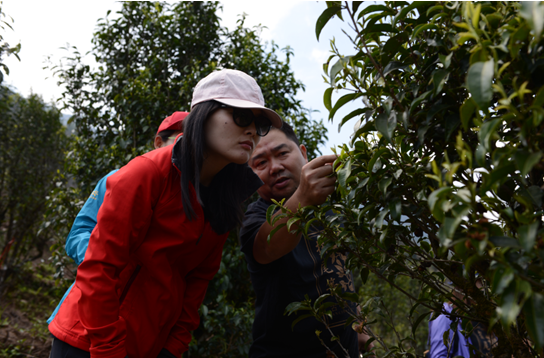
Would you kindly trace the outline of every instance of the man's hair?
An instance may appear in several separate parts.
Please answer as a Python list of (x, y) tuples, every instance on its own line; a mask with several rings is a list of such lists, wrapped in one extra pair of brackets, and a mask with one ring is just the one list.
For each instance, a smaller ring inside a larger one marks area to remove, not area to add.
[(280, 128), (272, 127), (271, 130), (278, 130), (284, 133), (287, 138), (294, 142), (297, 146), (297, 147), (301, 145), (291, 125), (284, 121), (282, 127)]
[(179, 133), (181, 131), (177, 130), (165, 130), (160, 132), (159, 131), (158, 136), (162, 138), (160, 139), (164, 142), (167, 142), (170, 136), (171, 136), (175, 133)]

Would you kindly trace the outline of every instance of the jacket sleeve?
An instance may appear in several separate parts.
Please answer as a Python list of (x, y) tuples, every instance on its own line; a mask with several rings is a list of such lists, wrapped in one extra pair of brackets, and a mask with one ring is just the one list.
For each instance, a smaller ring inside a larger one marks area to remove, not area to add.
[[(448, 358), (448, 348), (444, 344), (443, 340), (443, 336), (445, 332), (450, 330), (450, 326), (452, 321), (445, 315), (441, 314), (434, 320), (429, 322), (429, 334), (430, 356), (433, 358)], [(447, 304), (444, 304), (444, 309), (448, 312), (452, 311), (450, 307), (446, 307)], [(449, 337), (450, 345), (452, 341), (453, 332), (450, 331)], [(450, 348), (450, 357), (452, 351)]]
[(129, 262), (131, 248), (137, 247), (145, 237), (150, 223), (153, 207), (161, 191), (161, 178), (155, 164), (145, 157), (138, 157), (107, 179), (107, 188), (103, 204), (98, 214), (96, 227), (91, 235), (85, 259), (78, 269), (76, 283), (82, 294), (78, 302), (78, 312), (81, 323), (86, 330), (90, 343), (90, 357), (121, 358), (126, 356), (125, 340), (126, 336), (126, 322), (119, 314), (119, 298), (117, 293), (120, 287), (119, 275)]
[(178, 321), (172, 329), (164, 347), (167, 350), (177, 357), (181, 357), (184, 352), (188, 350), (188, 346), (191, 340), (191, 332), (197, 328), (200, 322), (199, 309), (204, 299), (209, 282), (215, 275), (219, 269), (221, 261), (223, 246), (229, 233), (220, 236), (221, 240), (214, 248), (203, 262), (186, 276), (186, 285), (182, 312)]
[(67, 238), (65, 248), (68, 255), (78, 264), (79, 266), (84, 259), (90, 237), (93, 230), (96, 225), (98, 212), (103, 202), (106, 191), (106, 179), (118, 170), (114, 170), (101, 179), (76, 217), (71, 230)]

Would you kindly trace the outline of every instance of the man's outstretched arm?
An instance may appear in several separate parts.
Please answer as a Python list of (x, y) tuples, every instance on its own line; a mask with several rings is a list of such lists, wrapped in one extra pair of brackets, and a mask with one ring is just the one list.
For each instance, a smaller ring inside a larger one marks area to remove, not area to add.
[[(334, 190), (335, 186), (336, 178), (332, 176), (333, 170), (332, 163), (337, 159), (336, 155), (327, 155), (316, 158), (302, 167), (299, 186), (291, 197), (283, 204), (291, 211), (296, 212), (299, 207), (314, 205), (321, 205)], [(283, 223), (287, 224), (288, 218), (284, 218), (278, 221), (272, 226), (266, 221), (261, 227), (255, 238), (253, 249), (253, 254), (256, 261), (262, 264), (267, 264), (272, 262), (283, 256), (291, 251), (298, 245), (300, 238), (300, 234), (293, 234), (289, 232), (286, 225), (279, 229), (268, 242), (268, 237), (272, 230)], [(291, 225), (291, 231), (296, 231), (298, 228), (298, 223)]]

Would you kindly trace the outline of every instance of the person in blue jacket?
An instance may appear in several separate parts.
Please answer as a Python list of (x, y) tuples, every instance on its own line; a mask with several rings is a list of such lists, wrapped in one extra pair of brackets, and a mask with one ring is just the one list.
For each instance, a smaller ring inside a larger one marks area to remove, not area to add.
[[(78, 266), (83, 262), (91, 234), (97, 223), (97, 218), (98, 212), (103, 202), (106, 191), (106, 186), (107, 178), (119, 170), (115, 169), (110, 172), (100, 180), (84, 205), (76, 217), (70, 232), (67, 238), (65, 248), (68, 256), (72, 258)], [(159, 127), (154, 139), (154, 149), (173, 144), (177, 135), (182, 133), (182, 120), (190, 113), (186, 112), (175, 112), (164, 120)], [(66, 292), (58, 305), (50, 317), (47, 321), (48, 324), (53, 320), (64, 300), (72, 289), (73, 283)]]

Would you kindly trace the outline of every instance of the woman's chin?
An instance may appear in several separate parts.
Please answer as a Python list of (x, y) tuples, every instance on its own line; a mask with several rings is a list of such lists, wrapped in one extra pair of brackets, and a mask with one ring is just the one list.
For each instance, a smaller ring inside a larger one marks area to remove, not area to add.
[(244, 164), (248, 162), (250, 158), (250, 154), (248, 154), (244, 153), (244, 154), (237, 156), (234, 158), (232, 158), (232, 162), (236, 164)]

